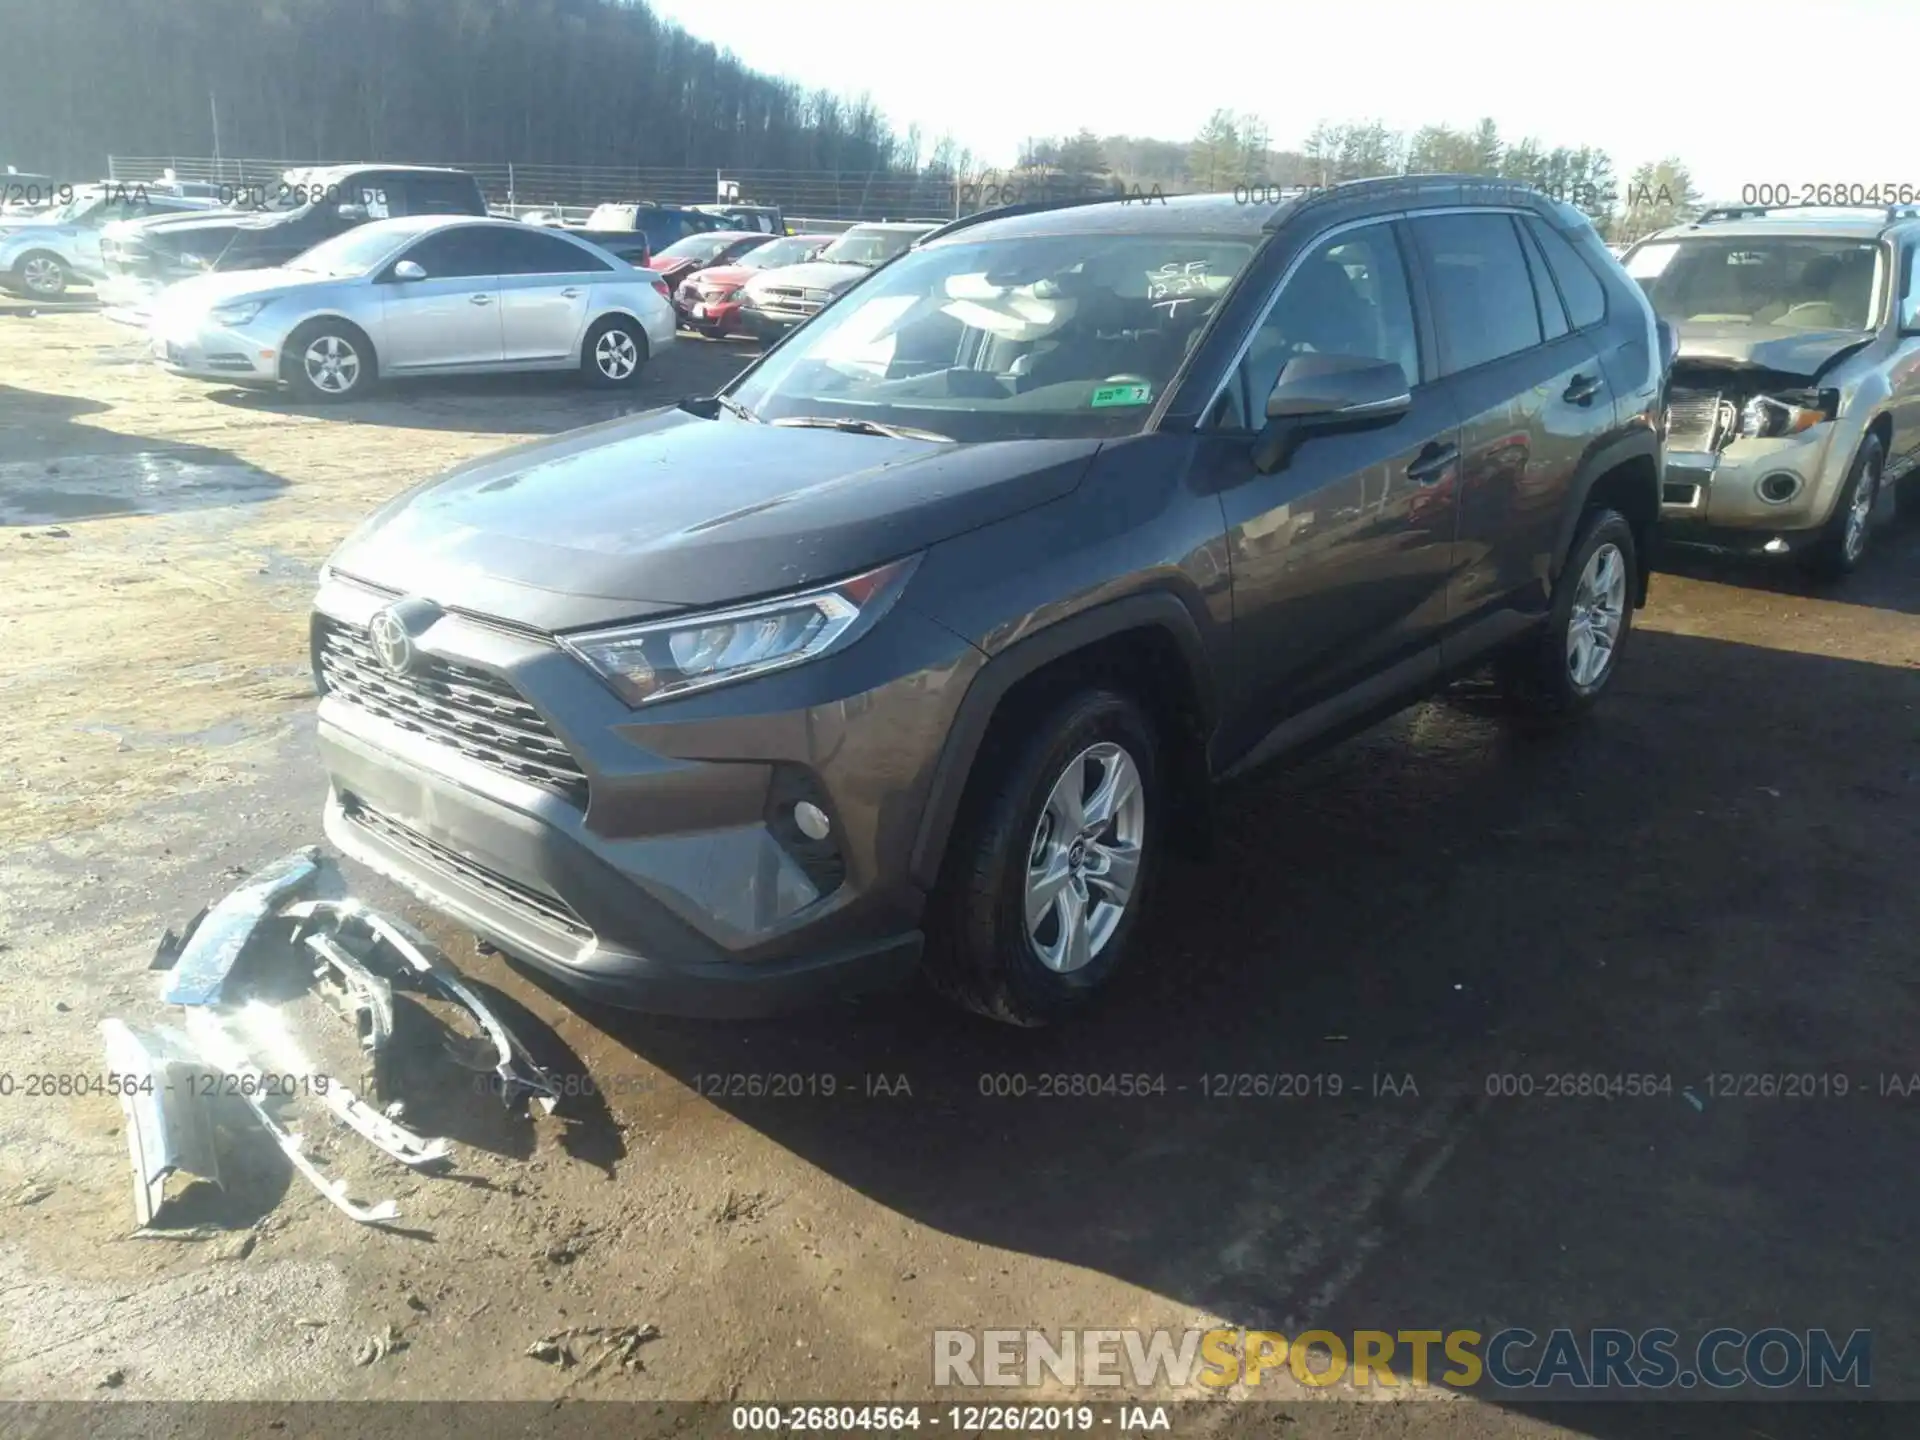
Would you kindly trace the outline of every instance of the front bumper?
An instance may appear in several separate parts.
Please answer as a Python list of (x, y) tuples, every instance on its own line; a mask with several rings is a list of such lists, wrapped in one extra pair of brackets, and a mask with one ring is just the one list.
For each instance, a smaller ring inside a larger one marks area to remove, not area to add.
[(106, 318), (117, 323), (144, 329), (152, 323), (156, 299), (166, 287), (165, 283), (145, 277), (113, 272), (96, 282), (93, 288)]
[[(1676, 532), (1723, 532), (1755, 539), (1757, 549), (1774, 535), (1817, 530), (1825, 524), (1843, 487), (1854, 449), (1830, 422), (1789, 438), (1736, 440), (1719, 452), (1671, 447), (1666, 450), (1662, 494), (1662, 525)], [(1769, 500), (1762, 491), (1769, 485), (1784, 487), (1785, 499)]]
[[(925, 895), (906, 876), (906, 858), (960, 685), (928, 685), (927, 672), (969, 671), (978, 654), (945, 630), (897, 608), (878, 629), (842, 653), (787, 672), (662, 705), (662, 720), (636, 716), (575, 659), (541, 639), (445, 615), (416, 638), (430, 660), (505, 681), (540, 718), (580, 768), (579, 791), (567, 795), (539, 782), (539, 766), (503, 769), (483, 717), (463, 732), (436, 719), (434, 705), (378, 713), (344, 683), (322, 698), (317, 740), (331, 783), (325, 829), (331, 842), (513, 957), (604, 1003), (667, 1013), (739, 1018), (907, 983), (918, 966)], [(316, 647), (330, 626), (361, 627), (390, 597), (333, 576), (320, 594)], [(802, 793), (830, 814), (837, 851), (825, 868), (782, 824)]]
[(804, 311), (782, 308), (772, 308), (750, 301), (741, 303), (738, 320), (742, 329), (760, 339), (777, 339), (808, 319), (818, 310)]
[(200, 316), (171, 316), (163, 309), (152, 316), (149, 323), (149, 346), (154, 359), (171, 373), (200, 379), (223, 380), (242, 385), (269, 385), (279, 382), (279, 340), (255, 332), (249, 327), (223, 327)]

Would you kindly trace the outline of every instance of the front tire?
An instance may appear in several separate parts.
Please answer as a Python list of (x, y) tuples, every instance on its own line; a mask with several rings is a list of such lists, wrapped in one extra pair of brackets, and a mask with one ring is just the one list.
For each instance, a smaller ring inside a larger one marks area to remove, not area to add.
[(1120, 969), (1146, 901), (1159, 820), (1157, 749), (1151, 723), (1133, 699), (1111, 690), (1087, 688), (1057, 703), (980, 761), (970, 804), (949, 850), (929, 921), (927, 976), (943, 996), (993, 1019), (1028, 1028), (1061, 1021), (1088, 1008)]
[(296, 398), (311, 403), (337, 403), (362, 396), (372, 389), (377, 375), (376, 358), (370, 340), (356, 328), (339, 321), (320, 320), (299, 328), (284, 345), (281, 370)]
[(622, 316), (609, 316), (594, 324), (583, 343), (581, 363), (583, 378), (592, 387), (609, 389), (630, 387), (638, 384), (648, 357), (648, 347), (645, 334), (635, 322)]
[(1544, 721), (1568, 721), (1588, 712), (1610, 685), (1632, 628), (1633, 597), (1637, 592), (1639, 560), (1632, 527), (1623, 515), (1609, 508), (1590, 511), (1578, 532), (1556, 587), (1545, 631), (1508, 656), (1499, 670), (1507, 696), (1524, 715)]
[(72, 282), (71, 273), (63, 260), (57, 255), (47, 251), (32, 251), (21, 257), (16, 263), (11, 273), (11, 287), (32, 299), (51, 300), (61, 298)]
[(1828, 583), (1840, 580), (1858, 568), (1866, 553), (1871, 535), (1874, 510), (1884, 471), (1885, 451), (1879, 437), (1869, 435), (1856, 456), (1845, 487), (1819, 541), (1807, 553), (1808, 569), (1819, 579)]

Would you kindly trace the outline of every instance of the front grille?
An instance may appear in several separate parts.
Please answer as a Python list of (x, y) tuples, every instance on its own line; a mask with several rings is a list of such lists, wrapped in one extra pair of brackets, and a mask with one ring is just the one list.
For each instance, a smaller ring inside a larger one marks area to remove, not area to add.
[(1666, 409), (1667, 445), (1682, 450), (1713, 451), (1724, 437), (1731, 434), (1732, 406), (1715, 393), (1703, 393), (1676, 397)]
[(351, 795), (342, 795), (342, 809), (348, 819), (396, 848), (405, 850), (426, 865), (462, 881), (522, 913), (585, 942), (593, 938), (593, 932), (565, 902), (517, 882), (433, 840)]
[(420, 655), (412, 672), (396, 676), (376, 658), (364, 630), (318, 615), (315, 639), (317, 659), (328, 692), (410, 731), (427, 736), (512, 777), (536, 784), (584, 808), (588, 797), (588, 781), (578, 763), (535, 708), (505, 680), (485, 670)]

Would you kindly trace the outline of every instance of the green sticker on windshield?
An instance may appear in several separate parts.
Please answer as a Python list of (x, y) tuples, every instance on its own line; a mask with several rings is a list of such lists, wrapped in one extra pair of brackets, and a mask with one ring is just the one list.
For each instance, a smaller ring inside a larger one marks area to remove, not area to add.
[(1092, 407), (1126, 406), (1147, 404), (1150, 400), (1151, 386), (1144, 382), (1127, 382), (1099, 386), (1094, 390), (1091, 401)]

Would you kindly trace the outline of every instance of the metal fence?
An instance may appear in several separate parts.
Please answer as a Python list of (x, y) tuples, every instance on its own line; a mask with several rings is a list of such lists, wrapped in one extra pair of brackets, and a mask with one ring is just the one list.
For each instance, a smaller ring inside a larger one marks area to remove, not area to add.
[[(490, 204), (512, 213), (645, 201), (669, 204), (734, 202), (778, 206), (790, 217), (808, 216), (827, 221), (949, 219), (972, 207), (970, 189), (961, 181), (885, 172), (670, 169), (479, 162), (437, 161), (474, 174)], [(181, 156), (110, 156), (108, 178), (121, 184), (155, 180), (170, 172), (173, 179), (241, 188), (273, 185), (286, 170), (312, 167), (332, 162)]]

